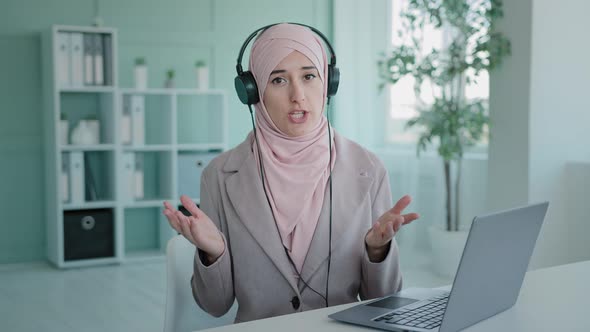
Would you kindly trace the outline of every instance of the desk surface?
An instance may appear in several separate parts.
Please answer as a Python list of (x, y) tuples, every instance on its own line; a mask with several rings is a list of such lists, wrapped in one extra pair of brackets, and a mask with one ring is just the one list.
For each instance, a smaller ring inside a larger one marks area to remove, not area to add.
[[(590, 307), (588, 303), (590, 298), (590, 261), (576, 263), (558, 266), (527, 272), (520, 295), (514, 307), (468, 328), (464, 331), (545, 331), (590, 331)], [(328, 318), (327, 315), (344, 309), (359, 303), (354, 303), (299, 313), (221, 327), (207, 330), (212, 332), (253, 331), (263, 332), (268, 331), (292, 332), (311, 331), (333, 332), (352, 331), (379, 331), (374, 329), (341, 323)]]

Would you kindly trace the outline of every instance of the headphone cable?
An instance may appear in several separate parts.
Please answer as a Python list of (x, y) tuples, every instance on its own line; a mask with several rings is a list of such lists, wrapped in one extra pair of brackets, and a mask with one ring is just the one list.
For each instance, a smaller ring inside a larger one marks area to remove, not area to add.
[[(260, 147), (257, 136), (257, 132), (256, 127), (254, 121), (253, 113), (250, 103), (248, 106), (250, 112), (252, 124), (260, 162), (259, 164), (263, 190), (274, 220), (275, 226), (279, 235), (282, 244), (288, 259), (295, 271), (297, 275), (304, 285), (315, 293), (323, 299), (328, 308), (328, 304), (327, 295), (326, 297), (311, 287), (303, 278), (297, 269), (291, 257), (288, 252), (288, 250), (283, 244), (281, 235), (277, 225), (276, 220), (264, 182), (264, 170), (262, 157), (260, 151)], [(332, 213), (330, 204), (330, 234), (331, 232), (331, 217)], [(331, 195), (331, 178), (330, 180), (330, 197)], [(330, 262), (328, 262), (328, 277), (329, 275), (329, 268)], [(328, 289), (328, 282), (326, 282), (326, 289)], [(330, 235), (330, 247), (331, 245), (331, 233)], [(330, 161), (331, 159), (331, 149), (330, 151)], [(329, 258), (331, 254), (329, 251)], [(304, 287), (301, 292), (306, 288)]]
[(329, 229), (329, 240), (327, 274), (325, 298), (326, 302), (326, 307), (330, 306), (328, 303), (329, 281), (331, 262), (332, 236), (332, 204), (333, 200), (332, 195), (332, 141), (330, 119), (330, 113), (331, 109), (330, 104), (330, 96), (327, 99), (327, 109), (326, 113), (328, 126), (329, 146), (329, 162), (328, 166), (329, 170), (329, 192), (330, 198)]

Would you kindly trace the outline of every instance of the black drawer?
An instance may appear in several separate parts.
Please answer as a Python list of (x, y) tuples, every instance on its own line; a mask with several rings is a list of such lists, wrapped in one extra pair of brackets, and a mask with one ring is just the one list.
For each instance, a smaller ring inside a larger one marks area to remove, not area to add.
[(89, 209), (87, 210), (77, 210), (64, 212), (64, 261), (81, 259), (114, 257), (114, 221), (112, 209)]

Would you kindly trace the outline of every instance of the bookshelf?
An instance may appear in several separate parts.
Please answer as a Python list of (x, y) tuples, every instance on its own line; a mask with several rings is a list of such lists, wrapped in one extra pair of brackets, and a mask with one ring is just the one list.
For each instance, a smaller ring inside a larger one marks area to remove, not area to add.
[[(112, 28), (55, 25), (42, 36), (43, 78), (46, 176), (47, 256), (52, 263), (61, 268), (79, 267), (163, 258), (167, 240), (175, 234), (162, 213), (164, 199), (180, 206), (179, 196), (186, 193), (199, 203), (199, 171), (217, 154), (227, 149), (227, 96), (224, 90), (170, 89), (139, 89), (118, 87), (117, 44), (117, 30)], [(89, 51), (84, 47), (93, 45), (91, 41), (102, 46)], [(64, 61), (64, 41), (67, 41), (68, 59)], [(81, 52), (82, 59), (74, 59), (76, 52)], [(90, 138), (88, 132), (95, 133)]]

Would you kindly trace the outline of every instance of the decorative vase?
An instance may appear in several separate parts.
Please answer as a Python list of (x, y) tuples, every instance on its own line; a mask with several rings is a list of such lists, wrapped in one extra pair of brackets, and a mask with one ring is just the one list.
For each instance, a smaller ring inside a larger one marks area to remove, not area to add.
[(195, 69), (196, 73), (197, 89), (202, 90), (207, 90), (209, 87), (209, 68), (205, 66), (201, 67), (198, 67)]
[(457, 270), (460, 260), (468, 235), (468, 231), (447, 231), (435, 226), (430, 226), (428, 230), (429, 237), (432, 248), (432, 267), (434, 272), (438, 275), (445, 278), (453, 278)]
[(147, 88), (148, 74), (146, 65), (136, 65), (134, 68), (134, 78), (135, 88), (138, 89), (143, 90)]

